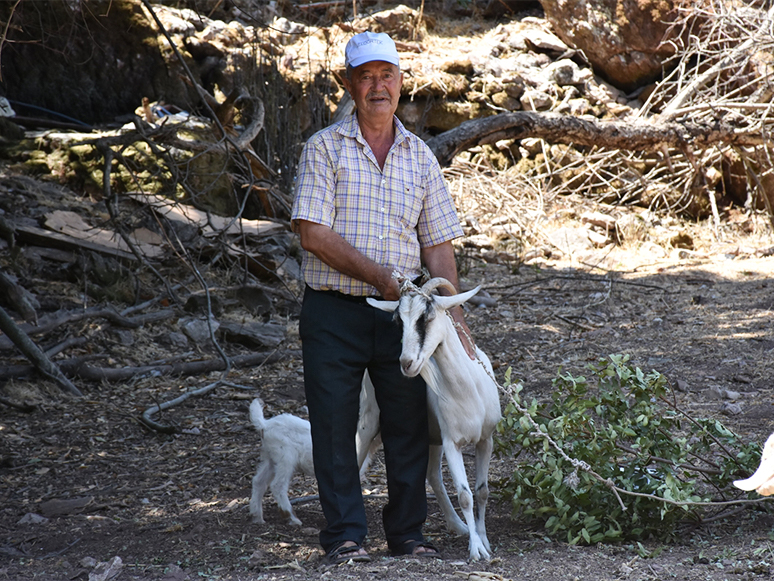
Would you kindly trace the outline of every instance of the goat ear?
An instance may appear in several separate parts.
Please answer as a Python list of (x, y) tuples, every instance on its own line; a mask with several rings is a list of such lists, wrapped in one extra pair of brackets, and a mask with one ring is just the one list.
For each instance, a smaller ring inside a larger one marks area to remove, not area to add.
[(757, 490), (760, 494), (768, 496), (772, 494), (771, 485), (770, 481), (774, 475), (774, 433), (767, 440), (763, 449), (759, 467), (752, 476), (744, 480), (737, 480), (733, 482), (734, 486), (745, 491)]
[(438, 296), (434, 297), (436, 303), (446, 310), (448, 310), (454, 307), (461, 305), (475, 295), (482, 287), (478, 286), (469, 291), (455, 295), (449, 296)]
[(376, 308), (388, 312), (393, 312), (398, 308), (399, 301), (387, 301), (370, 298), (367, 298), (367, 303)]

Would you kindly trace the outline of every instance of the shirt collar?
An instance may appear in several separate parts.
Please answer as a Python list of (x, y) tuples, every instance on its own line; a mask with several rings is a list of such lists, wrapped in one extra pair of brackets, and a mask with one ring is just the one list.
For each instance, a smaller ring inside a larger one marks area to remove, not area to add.
[[(365, 141), (360, 130), (355, 111), (343, 120), (337, 127), (337, 131), (344, 136), (357, 140), (364, 143)], [(409, 143), (411, 138), (411, 134), (404, 126), (397, 116), (393, 116), (396, 131), (395, 136), (394, 145), (399, 145), (404, 142)]]

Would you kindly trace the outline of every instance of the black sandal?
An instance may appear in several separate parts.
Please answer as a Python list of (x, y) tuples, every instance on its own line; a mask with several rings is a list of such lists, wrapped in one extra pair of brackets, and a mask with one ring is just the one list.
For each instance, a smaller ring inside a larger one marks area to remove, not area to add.
[(358, 544), (347, 546), (344, 544), (348, 541), (343, 541), (327, 552), (324, 559), (327, 565), (335, 565), (349, 561), (358, 562), (370, 562), (371, 558), (366, 554), (357, 554), (361, 551), (364, 551), (363, 547)]
[[(440, 551), (432, 544), (424, 540), (416, 540), (410, 539), (397, 546), (392, 548), (392, 556), (410, 556), (420, 558), (442, 558)], [(425, 551), (417, 552), (415, 551), (420, 548), (426, 549)]]

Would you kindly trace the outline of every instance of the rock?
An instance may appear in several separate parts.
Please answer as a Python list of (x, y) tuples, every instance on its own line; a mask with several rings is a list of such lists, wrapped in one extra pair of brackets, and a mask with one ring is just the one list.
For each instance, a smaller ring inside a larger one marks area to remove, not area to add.
[(265, 552), (257, 548), (251, 555), (248, 560), (247, 563), (248, 568), (257, 568), (269, 562), (269, 558)]
[(515, 99), (519, 99), (525, 91), (525, 81), (518, 75), (516, 76), (502, 78), (503, 85), (503, 89), (507, 94), (509, 96)]
[(476, 235), (469, 236), (465, 239), (464, 243), (466, 246), (478, 248), (480, 249), (489, 248), (491, 249), (493, 244), (492, 239), (486, 234), (474, 234)]
[(232, 342), (236, 342), (251, 347), (268, 347), (273, 348), (280, 344), (285, 338), (285, 327), (277, 324), (266, 324), (250, 322), (243, 322), (229, 321), (223, 320), (219, 327), (219, 333), (225, 339)]
[(185, 349), (189, 346), (189, 341), (185, 334), (179, 332), (173, 331), (168, 334), (157, 339), (161, 344), (165, 344), (178, 349)]
[(586, 234), (589, 240), (591, 241), (593, 245), (599, 248), (606, 246), (614, 241), (612, 236), (610, 232), (600, 232), (593, 230), (588, 230)]
[(570, 114), (577, 116), (588, 115), (591, 111), (591, 104), (584, 98), (577, 98), (571, 99), (566, 103), (569, 109)]
[(675, 383), (675, 387), (678, 391), (687, 392), (689, 391), (689, 387), (688, 383), (683, 380), (677, 380)]
[(621, 95), (620, 91), (608, 83), (602, 82), (596, 79), (592, 79), (585, 82), (585, 97), (593, 104), (606, 105), (617, 102), (617, 100)]
[(291, 21), (284, 17), (276, 17), (271, 26), (272, 32), (276, 31), (282, 33), (277, 36), (277, 40), (282, 44), (289, 44), (295, 41), (298, 37), (298, 35), (306, 34), (306, 28), (303, 24)]
[(737, 403), (731, 403), (725, 402), (721, 408), (721, 413), (731, 416), (738, 415), (742, 413), (742, 407)]
[(92, 503), (93, 497), (81, 497), (69, 499), (54, 499), (41, 503), (40, 507), (42, 514), (49, 517), (56, 516), (62, 516), (80, 513), (85, 508)]
[(664, 61), (674, 54), (674, 46), (667, 41), (676, 34), (670, 31), (669, 24), (676, 21), (674, 0), (664, 0), (658, 3), (646, 0), (583, 0), (572, 2), (561, 0), (541, 0), (546, 17), (561, 40), (583, 52), (591, 62), (595, 71), (628, 92), (660, 77)]
[(49, 519), (40, 515), (33, 513), (26, 513), (18, 522), (18, 524), (44, 524), (50, 521)]
[(134, 335), (131, 331), (124, 329), (112, 329), (110, 334), (113, 336), (118, 343), (124, 346), (130, 346), (134, 344)]
[(688, 232), (682, 231), (672, 236), (669, 240), (669, 244), (674, 248), (678, 248), (688, 250), (694, 250), (695, 246), (694, 243), (693, 238)]
[[(195, 318), (184, 318), (179, 320), (178, 324), (182, 332), (197, 345), (204, 345), (211, 343), (210, 330), (207, 321)], [(215, 318), (210, 318), (213, 334), (218, 330), (220, 324)]]
[(558, 36), (543, 29), (530, 27), (522, 31), (521, 35), (529, 48), (545, 51), (563, 53), (569, 50), (568, 45)]
[(492, 297), (488, 292), (482, 290), (472, 297), (466, 302), (479, 307), (494, 307), (498, 304), (496, 299)]
[(118, 576), (121, 572), (123, 568), (123, 563), (121, 557), (115, 556), (108, 562), (100, 562), (89, 575), (89, 581), (108, 581)]
[(472, 76), (475, 71), (472, 62), (468, 59), (456, 59), (444, 62), (439, 65), (438, 69), (450, 74), (458, 74), (468, 76)]
[(0, 116), (0, 144), (5, 143), (11, 143), (21, 141), (25, 136), (24, 129), (15, 123), (11, 118)]
[(708, 390), (709, 396), (715, 399), (723, 399), (723, 391), (720, 387), (712, 385)]
[(272, 303), (270, 298), (262, 288), (255, 286), (243, 285), (238, 288), (235, 293), (237, 298), (244, 307), (254, 315), (259, 316), (271, 313), (272, 309)]
[(354, 21), (353, 28), (359, 32), (367, 30), (374, 32), (386, 32), (395, 40), (420, 41), (426, 36), (425, 24), (426, 20), (421, 18), (418, 12), (404, 5), (400, 5), (396, 7), (371, 14), (365, 18)]
[(172, 563), (167, 566), (164, 576), (163, 575), (162, 581), (186, 581), (190, 578), (188, 574), (177, 565)]
[(542, 111), (551, 109), (554, 104), (554, 100), (552, 96), (542, 91), (534, 89), (527, 89), (521, 97), (520, 100), (523, 109), (527, 111)]
[(489, 236), (498, 240), (503, 240), (520, 239), (524, 233), (522, 227), (517, 223), (507, 222), (509, 223), (497, 224), (492, 225), (489, 230)]
[(568, 59), (561, 59), (550, 64), (545, 70), (545, 75), (546, 79), (561, 86), (570, 85), (580, 82), (579, 74), (580, 70), (576, 63)]
[(526, 151), (529, 156), (534, 156), (540, 153), (542, 153), (546, 144), (542, 139), (536, 138), (526, 138), (521, 140), (520, 146)]
[[(134, 2), (120, 2), (102, 13), (74, 10), (65, 2), (46, 2), (44, 11), (17, 9), (14, 14), (14, 26), (8, 27), (6, 42), (15, 49), (3, 53), (3, 88), (10, 88), (5, 96), (16, 101), (52, 108), (84, 123), (93, 123), (112, 119), (134, 109), (144, 97), (161, 91), (169, 102), (200, 102), (195, 87), (186, 85), (182, 68), (170, 51), (171, 58), (166, 60), (158, 39), (158, 32), (151, 19), (143, 14), (141, 4)], [(67, 36), (59, 36), (67, 28), (90, 31), (77, 38), (71, 37), (65, 51), (54, 48)], [(169, 17), (170, 28), (189, 34), (196, 32), (191, 24), (176, 17)], [(112, 47), (98, 59), (93, 58), (95, 46)]]
[(723, 394), (725, 398), (730, 400), (733, 401), (740, 399), (741, 395), (739, 392), (730, 390), (724, 390)]
[(581, 222), (584, 223), (599, 227), (605, 230), (616, 230), (616, 219), (609, 215), (599, 212), (588, 212), (581, 215)]
[(588, 230), (584, 228), (561, 227), (551, 233), (548, 237), (550, 243), (566, 255), (572, 255), (590, 249), (592, 244), (588, 236)]
[[(195, 314), (204, 314), (208, 313), (208, 296), (204, 293), (200, 293), (189, 296), (184, 306), (184, 311)], [(216, 317), (222, 315), (224, 308), (221, 298), (216, 295), (210, 293), (209, 298), (209, 309)]]
[(98, 563), (98, 561), (92, 557), (87, 556), (83, 558), (79, 561), (79, 565), (82, 567), (90, 569), (95, 567)]
[(500, 91), (500, 92), (493, 94), (491, 98), (493, 103), (498, 107), (511, 111), (521, 110), (521, 104), (519, 100), (512, 97), (505, 91)]

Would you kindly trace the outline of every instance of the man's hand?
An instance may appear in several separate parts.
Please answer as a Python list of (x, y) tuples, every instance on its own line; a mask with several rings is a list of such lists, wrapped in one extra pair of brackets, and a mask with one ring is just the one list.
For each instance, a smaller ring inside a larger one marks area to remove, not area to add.
[(464, 319), (463, 312), (461, 307), (456, 307), (449, 311), (449, 312), (455, 324), (455, 327), (465, 350), (471, 360), (476, 360), (476, 355), (475, 344), (473, 341), (471, 332)]
[[(422, 260), (432, 277), (442, 277), (451, 282), (454, 287), (459, 289), (459, 285), (454, 250), (451, 242), (446, 242), (439, 245), (423, 248), (421, 252)], [(463, 345), (469, 357), (474, 360), (476, 359), (475, 346), (472, 339), (472, 335), (464, 319), (462, 307), (456, 307), (448, 311), (454, 322)], [(449, 294), (446, 289), (439, 289), (440, 294)]]
[(374, 285), (383, 299), (392, 301), (400, 299), (400, 285), (397, 279), (392, 276), (393, 273), (393, 269), (389, 267), (384, 267), (377, 280), (377, 284)]

